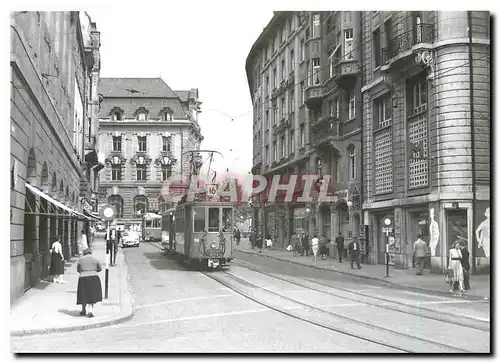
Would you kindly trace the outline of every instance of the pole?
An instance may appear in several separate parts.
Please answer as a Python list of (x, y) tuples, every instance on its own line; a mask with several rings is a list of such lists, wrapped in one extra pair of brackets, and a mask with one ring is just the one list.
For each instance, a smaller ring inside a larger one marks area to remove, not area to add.
[[(475, 154), (475, 130), (474, 107), (474, 99), (473, 66), (472, 43), (472, 28), (471, 11), (467, 11), (468, 21), (468, 29), (469, 41), (468, 50), (469, 62), (470, 90), (469, 94), (470, 98), (470, 112), (471, 134), (471, 165), (472, 183), (471, 187), (472, 195), (472, 224), (473, 236), (476, 223), (476, 177)], [(476, 273), (476, 252), (475, 243), (473, 242), (471, 247), (472, 269), (472, 273)]]
[(386, 231), (386, 277), (389, 277), (389, 243), (388, 239), (389, 233), (388, 228)]
[(105, 299), (108, 299), (108, 295), (109, 277), (109, 273), (110, 253), (110, 243), (107, 241), (110, 241), (110, 223), (108, 220), (107, 232), (106, 237), (107, 237), (105, 242), (106, 244), (106, 255), (105, 276)]

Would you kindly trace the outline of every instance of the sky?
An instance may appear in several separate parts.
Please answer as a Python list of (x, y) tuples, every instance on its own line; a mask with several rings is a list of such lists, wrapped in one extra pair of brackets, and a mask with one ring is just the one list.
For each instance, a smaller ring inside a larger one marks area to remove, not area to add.
[[(101, 77), (160, 77), (174, 90), (186, 90), (198, 87), (202, 112), (198, 117), (204, 138), (200, 149), (212, 149), (221, 152), (223, 156), (216, 156), (212, 168), (221, 173), (226, 170), (239, 174), (247, 174), (252, 166), (253, 118), (252, 105), (245, 68), (246, 58), (252, 46), (273, 15), (271, 9), (256, 8), (253, 12), (246, 9), (237, 10), (205, 9), (195, 11), (161, 8), (157, 12), (152, 7), (138, 11), (107, 9), (99, 10), (86, 10), (101, 33)], [(243, 115), (232, 120), (230, 118)]]

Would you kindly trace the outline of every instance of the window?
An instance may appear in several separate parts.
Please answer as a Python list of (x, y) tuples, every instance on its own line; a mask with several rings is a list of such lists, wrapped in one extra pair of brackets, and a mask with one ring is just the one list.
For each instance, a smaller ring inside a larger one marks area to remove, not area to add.
[(289, 110), (290, 114), (294, 112), (295, 110), (295, 94), (293, 88), (290, 92), (289, 97)]
[(340, 119), (340, 101), (339, 97), (335, 97), (334, 100), (334, 116), (338, 119)]
[(329, 100), (331, 101), (328, 101), (328, 115), (331, 117), (335, 116), (334, 115), (334, 104), (333, 100)]
[(348, 115), (348, 120), (355, 118), (356, 114), (356, 100), (355, 93), (353, 90), (349, 95)]
[(136, 165), (137, 171), (137, 181), (145, 181), (147, 180), (146, 171), (147, 171), (145, 163), (141, 165)]
[(146, 152), (146, 148), (147, 140), (146, 136), (139, 136), (138, 139), (138, 151), (141, 152)]
[(281, 136), (280, 138), (280, 142), (281, 150), (280, 157), (283, 158), (285, 157), (285, 149), (286, 145), (285, 140), (285, 136)]
[(374, 57), (375, 67), (379, 67), (381, 63), (381, 53), (380, 32), (380, 28), (377, 28), (373, 33), (373, 53)]
[(278, 152), (277, 147), (277, 143), (275, 142), (273, 142), (273, 162), (276, 161), (277, 161), (278, 157), (277, 157), (278, 155), (277, 150)]
[(269, 151), (269, 145), (266, 145), (265, 148), (265, 161), (266, 165), (269, 164), (270, 160), (268, 159), (270, 158)]
[(335, 73), (335, 67), (336, 63), (334, 57), (335, 55), (333, 51), (329, 57), (329, 78), (330, 78), (334, 77)]
[(316, 85), (320, 84), (319, 75), (320, 77), (320, 58), (313, 58), (312, 61), (312, 71), (313, 81)]
[(163, 136), (162, 139), (162, 151), (165, 152), (170, 152), (171, 150), (171, 136)]
[(219, 208), (209, 208), (209, 219), (208, 232), (219, 232), (219, 228), (220, 222), (219, 220), (220, 212)]
[(265, 113), (265, 128), (266, 130), (269, 129), (270, 122), (269, 121), (269, 110), (266, 110)]
[(232, 231), (233, 227), (233, 212), (232, 208), (223, 208), (222, 211), (222, 219), (223, 231), (226, 232)]
[(195, 207), (194, 210), (194, 217), (193, 232), (203, 232), (207, 229), (205, 229), (206, 207)]
[(392, 127), (389, 127), (381, 130), (375, 133), (374, 141), (375, 145), (375, 194), (392, 192), (393, 186), (393, 164)]
[(425, 79), (420, 77), (414, 81), (409, 83), (411, 87), (408, 91), (410, 93), (407, 98), (410, 102), (409, 109), (414, 113), (412, 114), (417, 114), (423, 112), (427, 110), (427, 83)]
[(108, 204), (114, 206), (116, 211), (116, 217), (118, 218), (122, 218), (123, 216), (123, 200), (121, 196), (117, 195), (113, 195), (108, 198)]
[(165, 164), (167, 165), (162, 165), (162, 180), (167, 180), (172, 174), (172, 165), (170, 164)]
[(292, 130), (290, 131), (289, 140), (289, 152), (290, 154), (294, 153), (295, 149), (295, 135), (294, 130)]
[(344, 58), (347, 60), (352, 59), (353, 43), (353, 29), (346, 29), (344, 33)]
[(111, 180), (114, 181), (121, 181), (121, 174), (122, 168), (121, 164), (112, 164), (111, 169)]
[(118, 111), (115, 111), (113, 114), (112, 119), (115, 121), (122, 121), (122, 113)]
[(392, 19), (389, 19), (385, 21), (384, 26), (384, 30), (386, 37), (386, 46), (388, 54), (388, 57), (391, 57), (392, 51), (392, 34), (393, 30), (392, 29), (393, 25), (392, 23)]
[(305, 46), (304, 39), (301, 39), (300, 42), (300, 62), (303, 62), (305, 59)]
[(170, 111), (165, 111), (163, 114), (163, 120), (166, 121), (172, 121), (172, 112)]
[(320, 15), (318, 14), (314, 14), (313, 16), (313, 20), (312, 37), (315, 38), (320, 36), (321, 29), (320, 26)]
[(138, 113), (137, 117), (138, 121), (146, 121), (146, 114), (145, 112), (141, 112), (139, 113)]
[(303, 148), (305, 145), (305, 128), (304, 124), (301, 124), (300, 127), (300, 148)]
[(413, 24), (415, 37), (416, 43), (418, 43), (422, 42), (422, 17), (420, 13), (415, 13), (413, 16)]
[(300, 105), (302, 106), (304, 103), (304, 98), (305, 100), (304, 94), (305, 90), (304, 89), (304, 83), (303, 80), (300, 84), (299, 106)]
[(117, 152), (121, 152), (122, 150), (122, 137), (120, 136), (113, 136), (113, 151)]
[(278, 108), (277, 104), (273, 104), (273, 125), (276, 125), (277, 124), (278, 116)]
[(284, 95), (281, 99), (280, 110), (280, 119), (284, 120), (286, 113), (286, 100)]
[(270, 91), (270, 83), (269, 76), (266, 76), (265, 83), (265, 88), (266, 96), (269, 95)]
[(374, 101), (375, 111), (374, 117), (375, 125), (376, 130), (392, 125), (392, 119), (391, 110), (392, 112), (391, 103), (391, 94), (389, 93), (378, 98)]
[(140, 196), (136, 196), (134, 199), (134, 217), (140, 217), (144, 215), (147, 211), (147, 200), (145, 196), (141, 195)]
[(310, 28), (308, 27), (305, 31), (305, 39), (308, 40), (310, 39), (310, 33), (311, 35), (310, 30)]
[(284, 39), (284, 29), (280, 32), (279, 33), (279, 41), (278, 45), (279, 44), (283, 43)]
[(277, 69), (275, 66), (273, 69), (273, 88), (276, 88), (278, 86)]
[(286, 67), (285, 58), (283, 57), (281, 61), (281, 80), (284, 80), (286, 77)]
[(294, 53), (294, 49), (290, 50), (290, 72), (292, 72), (295, 68), (295, 62)]
[(356, 146), (352, 145), (349, 148), (349, 176), (350, 180), (355, 180), (356, 178), (356, 154), (355, 147)]

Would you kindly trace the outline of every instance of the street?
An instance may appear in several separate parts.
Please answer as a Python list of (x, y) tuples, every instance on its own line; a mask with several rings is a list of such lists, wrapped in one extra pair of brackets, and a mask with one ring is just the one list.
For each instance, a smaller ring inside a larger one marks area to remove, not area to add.
[[(382, 284), (330, 272), (317, 270), (236, 252), (236, 258), (228, 270), (205, 273), (188, 269), (170, 256), (165, 256), (156, 243), (141, 243), (140, 247), (121, 250), (128, 266), (130, 286), (133, 294), (134, 317), (129, 321), (107, 327), (74, 332), (11, 338), (12, 352), (239, 352), (316, 352), (320, 353), (445, 352), (458, 353), (490, 351), (489, 314), (490, 306), (489, 301), (464, 300), (394, 289)], [(99, 315), (99, 303), (95, 312)]]

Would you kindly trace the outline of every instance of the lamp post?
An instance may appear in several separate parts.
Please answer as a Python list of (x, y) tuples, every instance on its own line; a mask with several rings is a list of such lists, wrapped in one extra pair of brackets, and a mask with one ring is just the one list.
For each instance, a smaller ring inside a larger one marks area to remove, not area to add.
[(105, 299), (109, 298), (108, 297), (109, 275), (109, 267), (111, 260), (111, 256), (112, 250), (110, 240), (111, 239), (110, 232), (110, 222), (115, 217), (116, 213), (114, 206), (110, 205), (106, 205), (101, 212), (101, 218), (107, 222), (107, 232), (106, 237), (107, 235), (106, 248), (106, 255), (105, 278)]
[(386, 238), (386, 277), (389, 277), (389, 231), (392, 224), (392, 222), (391, 218), (385, 218), (383, 222), (385, 228)]

